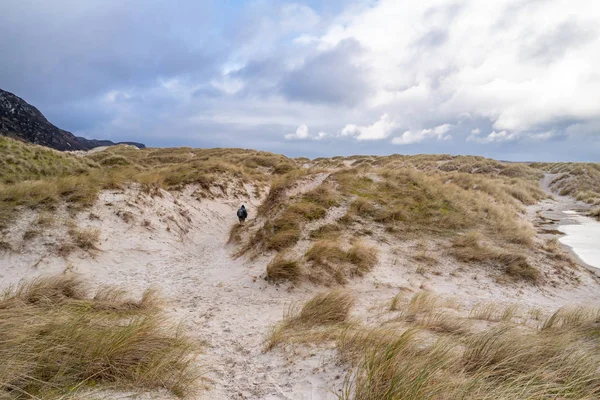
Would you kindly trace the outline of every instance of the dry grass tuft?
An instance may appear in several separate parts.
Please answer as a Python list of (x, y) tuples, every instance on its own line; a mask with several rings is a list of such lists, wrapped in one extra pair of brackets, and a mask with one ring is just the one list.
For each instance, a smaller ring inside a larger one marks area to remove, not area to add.
[(347, 254), (348, 261), (356, 266), (356, 273), (361, 276), (368, 272), (377, 264), (378, 258), (378, 251), (375, 247), (366, 245), (358, 240), (348, 251)]
[(357, 215), (364, 217), (370, 216), (374, 216), (377, 212), (377, 208), (371, 200), (365, 198), (359, 197), (351, 204), (351, 210)]
[(600, 333), (600, 328), (598, 325), (600, 322), (600, 310), (596, 310), (583, 307), (577, 307), (575, 308), (561, 308), (548, 317), (543, 323), (541, 327), (541, 331), (555, 329), (578, 329), (587, 328), (592, 329), (595, 325), (597, 333)]
[(532, 283), (536, 283), (540, 281), (541, 277), (539, 270), (530, 264), (523, 255), (503, 254), (499, 259), (505, 263), (505, 273), (509, 276), (517, 280), (524, 280)]
[(334, 290), (317, 294), (300, 309), (291, 307), (282, 322), (273, 329), (266, 345), (268, 351), (282, 342), (297, 343), (318, 342), (331, 339), (337, 336), (342, 328), (347, 327), (350, 311), (355, 301), (354, 297), (347, 291)]
[(56, 221), (54, 216), (48, 213), (41, 213), (36, 220), (35, 224), (39, 227), (42, 228), (47, 228), (53, 226)]
[(97, 250), (96, 244), (97, 244), (100, 238), (100, 230), (97, 228), (82, 228), (74, 227), (69, 230), (69, 234), (73, 241), (76, 246), (81, 249), (85, 251)]
[(377, 248), (366, 245), (360, 241), (356, 243), (347, 251), (342, 248), (340, 243), (336, 240), (326, 239), (321, 239), (313, 244), (313, 246), (306, 252), (305, 257), (310, 264), (308, 272), (311, 280), (316, 283), (325, 283), (336, 282), (343, 285), (346, 281), (347, 277), (358, 276), (362, 276), (371, 270), (377, 264)]
[(476, 232), (469, 232), (463, 235), (455, 237), (452, 244), (451, 253), (460, 261), (478, 263), (486, 263), (496, 267), (500, 267), (510, 277), (514, 279), (528, 281), (532, 283), (536, 283), (540, 281), (541, 276), (539, 271), (529, 263), (524, 255), (516, 253), (494, 250), (482, 244), (481, 243), (481, 235)]
[(309, 237), (312, 239), (334, 239), (335, 237), (339, 237), (342, 231), (342, 227), (336, 223), (329, 224), (323, 225), (317, 229), (310, 232)]
[(311, 202), (320, 206), (326, 209), (338, 205), (340, 195), (338, 194), (330, 183), (323, 183), (315, 189), (304, 194), (303, 197), (304, 201)]
[(292, 246), (300, 240), (301, 234), (299, 225), (294, 220), (284, 221), (282, 218), (275, 221), (272, 225), (268, 224), (267, 227), (272, 227), (272, 234), (265, 234), (268, 238), (266, 242), (266, 249), (280, 251)]
[(353, 368), (347, 376), (341, 399), (367, 400), (382, 399), (431, 399), (442, 400), (465, 399), (515, 399), (519, 398), (538, 399), (565, 398), (590, 399), (600, 397), (600, 377), (597, 373), (600, 363), (600, 352), (584, 331), (567, 329), (551, 331), (535, 332), (503, 325), (498, 326), (477, 333), (457, 336), (443, 336), (435, 340), (422, 338), (416, 330), (396, 327), (374, 328), (349, 328), (338, 338), (338, 348), (343, 361), (349, 362)]
[(397, 300), (394, 301), (396, 304), (394, 308), (401, 310), (401, 318), (409, 320), (414, 320), (415, 316), (422, 313), (427, 313), (433, 311), (443, 303), (442, 299), (431, 292), (421, 291), (416, 294), (412, 297), (407, 305), (401, 308), (397, 306)]
[(241, 224), (237, 223), (233, 225), (232, 225), (230, 229), (229, 235), (227, 243), (230, 244), (237, 244), (241, 243), (242, 239), (242, 233), (245, 229), (245, 226)]
[(390, 303), (389, 311), (399, 311), (401, 306), (401, 303), (405, 296), (403, 292), (399, 292), (399, 293), (395, 295)]
[(320, 265), (335, 264), (346, 262), (347, 254), (341, 247), (340, 243), (334, 240), (319, 240), (307, 252), (305, 256), (308, 260)]
[(501, 321), (510, 322), (514, 317), (518, 315), (519, 307), (518, 303), (504, 306), (499, 304), (490, 302), (491, 303), (478, 303), (470, 310), (469, 318), (483, 320), (498, 322)]
[(311, 221), (320, 219), (324, 217), (326, 213), (326, 209), (323, 207), (317, 204), (305, 201), (294, 203), (289, 206), (286, 211), (286, 214), (291, 214), (298, 219)]
[(50, 278), (40, 278), (6, 291), (0, 302), (0, 391), (2, 398), (59, 398), (76, 395), (80, 390), (99, 385), (118, 390), (137, 388), (142, 390), (164, 388), (179, 396), (188, 395), (198, 375), (193, 366), (193, 347), (188, 339), (172, 327), (165, 324), (153, 297), (149, 291), (139, 302), (126, 299), (121, 291), (106, 288), (94, 297), (89, 297), (87, 288), (78, 279), (62, 276)]
[(297, 316), (291, 319), (291, 324), (298, 324), (306, 326), (324, 325), (341, 323), (347, 321), (351, 308), (355, 301), (354, 297), (347, 291), (337, 290), (320, 293), (316, 295), (304, 305)]
[(0, 241), (0, 253), (3, 252), (11, 252), (13, 249), (11, 245), (7, 241), (1, 240)]
[(301, 279), (302, 273), (300, 265), (298, 261), (288, 259), (283, 253), (279, 253), (267, 266), (267, 276), (268, 280), (274, 282), (285, 281), (296, 282)]
[(495, 257), (496, 253), (481, 244), (481, 234), (477, 232), (471, 231), (463, 235), (455, 237), (452, 244), (452, 253), (459, 261), (468, 262), (480, 262), (489, 260)]
[(302, 320), (300, 311), (287, 318), (272, 335), (273, 343), (315, 343), (336, 339), (340, 360), (350, 365), (339, 399), (351, 400), (435, 399), (440, 400), (469, 399), (479, 400), (500, 399), (591, 399), (600, 397), (600, 348), (597, 343), (600, 336), (600, 310), (584, 309), (561, 309), (544, 321), (539, 328), (527, 325), (529, 318), (521, 318), (518, 305), (479, 304), (471, 310), (469, 317), (491, 321), (477, 328), (454, 311), (440, 308), (459, 308), (456, 304), (427, 292), (420, 292), (406, 302), (401, 294), (395, 297), (391, 309), (400, 309), (404, 316), (399, 320), (383, 320), (380, 326), (339, 323), (348, 319), (346, 312), (341, 312), (339, 318), (314, 318), (315, 310), (323, 309), (323, 297), (306, 305), (308, 311)]

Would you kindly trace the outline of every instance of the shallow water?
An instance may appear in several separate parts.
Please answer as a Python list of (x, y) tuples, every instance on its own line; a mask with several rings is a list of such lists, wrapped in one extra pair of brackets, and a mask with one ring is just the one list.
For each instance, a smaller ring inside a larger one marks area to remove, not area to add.
[(580, 215), (573, 211), (564, 212), (569, 215), (567, 220), (569, 223), (558, 226), (558, 230), (562, 231), (566, 235), (559, 239), (560, 242), (572, 248), (582, 261), (591, 266), (600, 269), (600, 222), (590, 217)]

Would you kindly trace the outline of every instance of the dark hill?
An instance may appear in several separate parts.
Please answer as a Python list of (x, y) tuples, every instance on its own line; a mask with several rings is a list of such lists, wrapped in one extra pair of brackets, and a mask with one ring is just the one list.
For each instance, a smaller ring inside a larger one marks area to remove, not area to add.
[[(72, 150), (87, 150), (101, 146), (110, 146), (118, 144), (108, 140), (102, 140), (88, 139), (81, 137), (77, 137), (67, 131), (60, 129), (49, 122), (38, 109), (28, 103), (19, 97), (11, 93), (0, 89), (0, 135), (7, 136), (26, 142), (50, 147), (61, 151)], [(142, 143), (124, 142), (122, 144), (130, 144), (141, 148), (146, 147)]]

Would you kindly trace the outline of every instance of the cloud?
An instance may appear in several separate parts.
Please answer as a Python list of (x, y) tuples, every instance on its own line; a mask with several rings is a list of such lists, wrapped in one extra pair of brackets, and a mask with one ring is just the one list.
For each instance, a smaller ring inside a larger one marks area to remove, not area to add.
[(302, 124), (297, 129), (295, 133), (285, 134), (285, 138), (290, 140), (297, 139), (304, 140), (309, 138), (309, 133), (308, 128), (306, 125)]
[(504, 142), (515, 141), (521, 137), (521, 133), (512, 133), (505, 131), (495, 132), (497, 131), (493, 131), (484, 137), (479, 137), (478, 134), (473, 134), (466, 139), (469, 141), (474, 141), (480, 143), (485, 143)]
[[(351, 38), (359, 42), (369, 60), (367, 81), (371, 83), (373, 92), (371, 104), (383, 107), (403, 116), (409, 126), (427, 126), (433, 120), (456, 121), (461, 114), (469, 114), (475, 118), (489, 120), (496, 134), (480, 141), (488, 143), (525, 138), (558, 121), (585, 121), (600, 116), (600, 80), (594, 71), (600, 68), (600, 32), (595, 21), (600, 18), (600, 5), (578, 0), (573, 5), (556, 0), (520, 2), (501, 0), (490, 2), (462, 2), (458, 7), (450, 7), (453, 3), (438, 1), (415, 3), (382, 0), (351, 15), (345, 15), (320, 38), (321, 46), (334, 46), (341, 41)], [(419, 87), (418, 96), (406, 96)], [(543, 20), (545, 24), (536, 24), (534, 20)]]
[(293, 69), (288, 73), (280, 84), (282, 94), (291, 100), (297, 100), (307, 102), (318, 102), (348, 105), (354, 105), (360, 102), (371, 91), (365, 79), (367, 71), (358, 61), (361, 51), (359, 43), (352, 39), (341, 40), (334, 48), (319, 53), (308, 59), (301, 65)]
[(497, 132), (493, 131), (484, 137), (480, 136), (481, 131), (475, 128), (467, 138), (467, 141), (470, 141), (484, 144), (510, 142), (543, 142), (554, 138), (558, 136), (558, 132), (554, 129), (546, 131), (538, 131), (526, 132), (518, 131), (514, 132), (502, 131)]
[(36, 106), (55, 124), (77, 134), (122, 140), (133, 139), (156, 145), (247, 146), (294, 154), (390, 153), (390, 143), (411, 144), (410, 151), (476, 153), (504, 159), (546, 157), (597, 160), (600, 149), (600, 27), (600, 4), (586, 0), (513, 0), (477, 1), (431, 0), (400, 2), (396, 0), (309, 2), (266, 0), (236, 2), (179, 0), (177, 8), (163, 2), (138, 2), (58, 0), (47, 2), (24, 0), (4, 3), (0, 15), (0, 88), (14, 92)]
[(451, 129), (451, 125), (447, 124), (444, 124), (431, 129), (425, 129), (418, 131), (406, 131), (400, 136), (392, 139), (392, 143), (398, 145), (403, 145), (412, 144), (424, 141), (430, 139), (434, 138), (438, 140), (447, 140), (451, 139), (451, 136), (447, 134)]
[(325, 132), (322, 131), (317, 133), (316, 135), (310, 135), (308, 127), (304, 123), (298, 127), (294, 133), (287, 134), (283, 137), (288, 140), (321, 140), (327, 138), (329, 135)]
[(339, 132), (339, 136), (346, 137), (355, 137), (358, 141), (367, 140), (381, 140), (390, 136), (390, 135), (397, 126), (396, 122), (392, 121), (387, 113), (384, 113), (380, 118), (380, 119), (369, 126), (359, 126), (352, 124), (347, 125)]

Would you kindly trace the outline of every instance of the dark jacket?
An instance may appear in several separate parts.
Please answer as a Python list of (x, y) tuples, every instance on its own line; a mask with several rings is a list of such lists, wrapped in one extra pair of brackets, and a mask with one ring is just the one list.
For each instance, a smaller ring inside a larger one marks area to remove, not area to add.
[(240, 207), (242, 208), (238, 209), (237, 214), (238, 218), (245, 219), (247, 218), (248, 214), (245, 208), (246, 207)]

